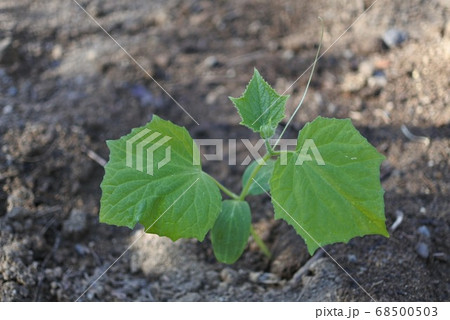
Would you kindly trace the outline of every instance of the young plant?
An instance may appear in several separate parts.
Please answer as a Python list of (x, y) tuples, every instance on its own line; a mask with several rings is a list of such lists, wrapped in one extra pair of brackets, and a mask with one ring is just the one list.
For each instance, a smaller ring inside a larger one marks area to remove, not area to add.
[[(283, 132), (274, 145), (269, 144), (279, 123), (285, 116), (285, 106), (288, 96), (279, 95), (268, 85), (255, 68), (254, 74), (241, 98), (231, 98), (242, 119), (241, 123), (260, 135), (265, 140), (267, 152), (262, 158), (251, 163), (244, 172), (241, 192), (238, 196), (202, 170), (199, 149), (186, 129), (156, 116), (145, 126), (134, 129), (127, 135), (117, 140), (107, 141), (111, 156), (105, 168), (105, 174), (101, 187), (103, 192), (101, 201), (100, 222), (133, 228), (138, 222), (145, 227), (145, 232), (166, 236), (174, 241), (180, 238), (196, 238), (202, 242), (209, 230), (215, 256), (219, 261), (232, 264), (241, 256), (247, 244), (250, 233), (266, 255), (270, 256), (270, 252), (252, 228), (250, 207), (246, 200), (247, 195), (270, 194), (276, 219), (283, 219), (292, 226), (305, 241), (310, 255), (319, 247), (336, 242), (347, 242), (353, 237), (374, 234), (389, 236), (385, 226), (383, 191), (380, 183), (379, 168), (384, 158), (354, 127), (349, 119), (334, 119), (319, 117), (304, 126), (299, 133), (295, 150), (275, 151)], [(231, 199), (222, 200), (221, 191)], [(289, 123), (300, 107), (300, 102)]]

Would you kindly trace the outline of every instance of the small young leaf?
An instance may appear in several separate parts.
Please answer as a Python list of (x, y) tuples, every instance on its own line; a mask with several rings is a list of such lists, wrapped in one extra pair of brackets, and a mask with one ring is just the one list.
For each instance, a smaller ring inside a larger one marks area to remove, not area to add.
[(222, 205), (222, 209), (211, 231), (211, 240), (213, 247), (214, 253), (218, 261), (229, 264), (234, 263), (242, 254), (247, 244), (250, 233), (251, 221), (251, 215), (250, 208), (247, 202), (234, 200), (225, 200)]
[(230, 99), (238, 110), (242, 120), (241, 124), (245, 125), (254, 131), (262, 134), (262, 138), (269, 138), (274, 135), (274, 134), (279, 122), (285, 117), (285, 105), (289, 95), (278, 95), (275, 90), (271, 88), (269, 84), (264, 80), (256, 69), (254, 69), (254, 74), (242, 96), (239, 98), (230, 97)]
[(349, 119), (342, 120), (319, 117), (307, 125), (299, 132), (296, 151), (287, 155), (287, 160), (284, 165), (282, 157), (277, 160), (270, 183), (272, 200), (275, 210), (275, 217), (285, 219), (303, 237), (311, 254), (320, 246), (337, 242), (348, 242), (352, 237), (374, 234), (389, 236), (385, 224), (383, 190), (380, 184), (379, 167), (384, 158), (353, 126)]
[[(254, 178), (258, 183), (252, 182), (248, 192), (249, 195), (258, 195), (266, 193), (264, 192), (269, 192), (270, 188), (269, 181), (272, 175), (273, 169), (276, 161), (272, 159), (267, 160), (265, 165), (263, 165)], [(253, 171), (257, 164), (254, 160), (246, 169), (243, 175), (242, 180), (242, 184), (244, 188)]]
[(169, 237), (174, 241), (182, 237), (187, 238), (194, 237), (201, 241), (212, 227), (220, 211), (221, 205), (221, 193), (212, 178), (201, 170), (201, 164), (194, 164), (194, 159), (198, 158), (199, 151), (186, 129), (175, 125), (158, 117), (154, 116), (151, 122), (142, 127), (135, 129), (129, 134), (117, 140), (107, 142), (110, 152), (110, 159), (105, 168), (105, 174), (101, 187), (103, 192), (101, 201), (100, 216), (100, 222), (133, 228), (138, 221), (145, 226), (147, 232)]

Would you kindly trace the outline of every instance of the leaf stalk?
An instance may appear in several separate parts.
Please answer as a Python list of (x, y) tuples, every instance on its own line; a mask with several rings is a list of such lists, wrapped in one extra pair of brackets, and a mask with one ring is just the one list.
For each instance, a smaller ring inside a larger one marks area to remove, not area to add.
[(255, 242), (267, 258), (271, 259), (271, 255), (272, 256), (270, 251), (261, 238), (256, 232), (252, 225), (250, 228), (250, 232)]
[(235, 200), (239, 200), (240, 198), (241, 197), (234, 193), (214, 178), (212, 177), (214, 181), (219, 188), (221, 190), (227, 195), (231, 198)]
[[(250, 188), (253, 182), (253, 180), (256, 176), (260, 169), (261, 169), (262, 166), (263, 165), (258, 162), (251, 174), (240, 195), (239, 198), (240, 201), (244, 201), (246, 196), (247, 196)], [(263, 162), (265, 163), (268, 159), (272, 157), (273, 156), (269, 153), (267, 153), (262, 159)]]

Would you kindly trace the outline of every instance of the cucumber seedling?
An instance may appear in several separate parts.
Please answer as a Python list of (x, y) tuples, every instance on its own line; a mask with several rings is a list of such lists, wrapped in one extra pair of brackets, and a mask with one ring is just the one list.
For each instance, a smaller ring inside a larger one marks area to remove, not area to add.
[[(102, 190), (100, 222), (133, 228), (138, 222), (145, 227), (145, 232), (166, 236), (174, 241), (180, 238), (196, 238), (201, 242), (209, 231), (214, 253), (218, 261), (232, 264), (242, 255), (251, 234), (266, 256), (271, 256), (268, 249), (252, 228), (250, 206), (246, 201), (247, 195), (270, 194), (276, 219), (285, 219), (305, 241), (310, 254), (314, 253), (319, 247), (336, 242), (347, 242), (353, 237), (374, 234), (389, 236), (385, 225), (384, 202), (379, 169), (384, 157), (355, 129), (350, 120), (319, 117), (304, 126), (299, 133), (295, 150), (276, 150), (284, 131), (272, 146), (270, 142), (280, 121), (285, 117), (285, 106), (288, 96), (277, 94), (256, 70), (241, 98), (230, 98), (242, 118), (241, 124), (260, 134), (265, 141), (267, 152), (262, 158), (251, 163), (243, 173), (241, 194), (235, 194), (201, 169), (200, 151), (186, 129), (154, 115), (150, 122), (118, 140), (106, 141), (110, 151), (109, 161), (105, 167), (105, 175), (101, 186)], [(303, 101), (304, 96), (289, 120), (289, 124)], [(222, 194), (229, 199), (223, 200)]]

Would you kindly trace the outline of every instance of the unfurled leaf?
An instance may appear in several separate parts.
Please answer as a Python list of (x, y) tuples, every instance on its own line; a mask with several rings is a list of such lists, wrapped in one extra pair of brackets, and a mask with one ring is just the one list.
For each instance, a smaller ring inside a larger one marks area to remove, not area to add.
[(275, 90), (271, 88), (269, 84), (264, 80), (255, 68), (254, 74), (241, 98), (230, 98), (237, 109), (242, 119), (241, 125), (242, 124), (261, 134), (263, 138), (269, 138), (274, 135), (274, 134), (279, 122), (285, 117), (285, 105), (289, 95), (278, 95)]
[(229, 264), (234, 263), (242, 254), (246, 246), (250, 234), (251, 220), (251, 215), (250, 208), (247, 202), (234, 200), (225, 200), (223, 202), (222, 209), (211, 231), (211, 240), (213, 247), (214, 253), (218, 261)]
[(385, 224), (383, 190), (380, 184), (379, 167), (384, 158), (353, 126), (350, 120), (329, 119), (320, 117), (310, 123), (306, 124), (299, 134), (296, 151), (287, 154), (287, 158), (280, 157), (276, 163), (270, 183), (272, 200), (275, 210), (275, 217), (285, 219), (303, 237), (311, 254), (320, 246), (337, 242), (348, 242), (352, 237), (374, 234), (389, 236)]
[(158, 117), (154, 116), (151, 122), (142, 127), (135, 129), (129, 134), (119, 139), (107, 142), (110, 152), (110, 159), (105, 168), (105, 174), (101, 187), (103, 192), (101, 201), (100, 222), (133, 228), (139, 222), (145, 226), (147, 232), (169, 237), (173, 240), (192, 237), (203, 240), (207, 232), (212, 228), (221, 208), (221, 197), (220, 192), (213, 179), (201, 170), (201, 164), (195, 164), (195, 159), (199, 159), (199, 151), (186, 129), (175, 125)]
[[(260, 170), (257, 173), (254, 179), (255, 179), (257, 183), (253, 181), (249, 189), (248, 194), (251, 195), (258, 195), (263, 194), (269, 191), (270, 189), (269, 181), (272, 175), (273, 169), (276, 161), (271, 159), (266, 161), (265, 165), (262, 165)], [(242, 184), (244, 188), (253, 171), (257, 164), (254, 160), (246, 169), (243, 175), (242, 180)]]

